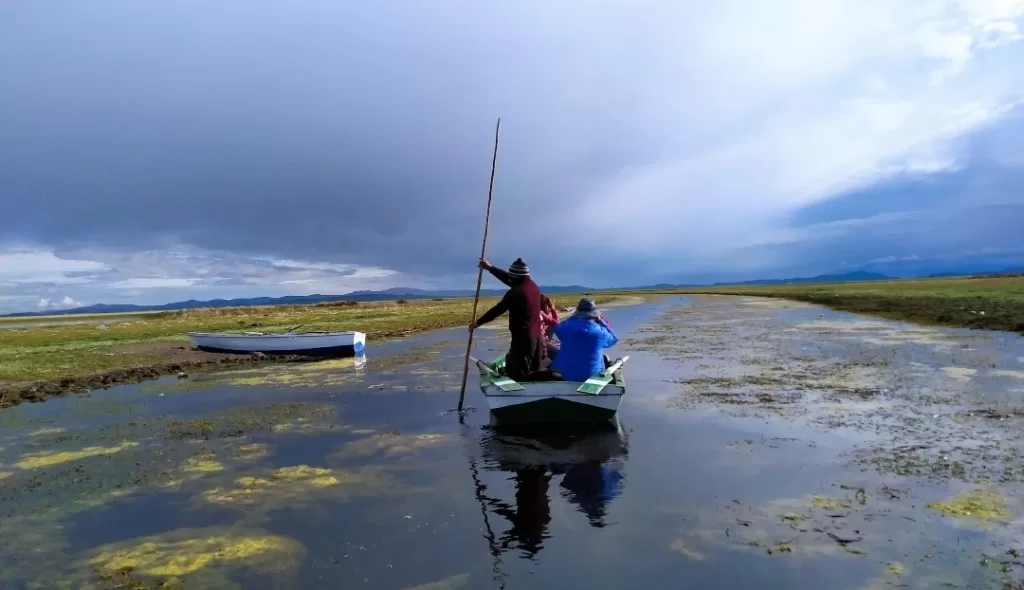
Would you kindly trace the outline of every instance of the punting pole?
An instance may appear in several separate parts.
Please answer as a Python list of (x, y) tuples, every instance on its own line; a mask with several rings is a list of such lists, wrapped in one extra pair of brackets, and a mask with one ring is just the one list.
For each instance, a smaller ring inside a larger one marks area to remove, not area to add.
[[(500, 125), (500, 117), (496, 124), (494, 149), (492, 163), (484, 230), (480, 256), (481, 260), (485, 258), (493, 191)], [(462, 414), (464, 406), (464, 400), (469, 367), (471, 350), (473, 339), (473, 331), (469, 331), (468, 339), (458, 406), (458, 412)], [(471, 322), (477, 318), (477, 313), (482, 281), (483, 268), (479, 266)]]

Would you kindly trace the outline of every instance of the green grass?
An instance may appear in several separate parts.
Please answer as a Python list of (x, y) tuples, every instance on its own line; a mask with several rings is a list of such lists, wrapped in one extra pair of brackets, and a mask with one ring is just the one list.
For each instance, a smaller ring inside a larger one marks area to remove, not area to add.
[[(67, 388), (74, 388), (76, 379), (105, 372), (135, 367), (155, 366), (168, 360), (152, 349), (133, 351), (131, 345), (166, 342), (192, 348), (185, 334), (190, 331), (281, 330), (301, 325), (303, 330), (352, 330), (365, 332), (371, 340), (440, 328), (468, 325), (473, 303), (471, 298), (454, 299), (347, 303), (343, 302), (316, 305), (249, 307), (186, 310), (119, 317), (121, 321), (108, 323), (105, 330), (97, 328), (106, 316), (57, 316), (69, 322), (78, 321), (86, 317), (96, 320), (88, 323), (0, 329), (0, 390), (12, 392), (26, 388), (31, 384), (66, 382)], [(579, 295), (559, 295), (551, 298), (560, 306), (575, 304)], [(492, 297), (481, 299), (477, 316), (498, 300)], [(598, 302), (606, 302), (618, 296), (596, 296)]]
[(786, 285), (754, 286), (720, 286), (703, 288), (681, 289), (678, 293), (698, 293), (781, 298), (820, 304), (836, 309), (928, 324), (984, 329), (1024, 332), (1024, 276), (1007, 277), (956, 278)]

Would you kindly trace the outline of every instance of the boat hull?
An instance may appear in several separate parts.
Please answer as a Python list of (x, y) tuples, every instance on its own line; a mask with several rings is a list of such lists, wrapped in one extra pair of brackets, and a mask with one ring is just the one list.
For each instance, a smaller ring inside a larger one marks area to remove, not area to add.
[(526, 382), (520, 384), (524, 389), (513, 391), (502, 391), (487, 374), (481, 374), (481, 389), (487, 402), (492, 419), (497, 424), (599, 424), (608, 422), (616, 416), (621, 399), (625, 392), (625, 382), (620, 370), (614, 374), (615, 379), (596, 394), (578, 392), (581, 382), (563, 381)]
[(616, 416), (620, 396), (601, 396), (600, 404), (593, 404), (571, 397), (559, 397), (554, 396), (515, 403), (502, 404), (502, 400), (488, 399), (491, 415), (498, 424), (596, 424), (608, 422)]
[(238, 354), (259, 353), (270, 355), (288, 355), (322, 357), (361, 356), (365, 350), (365, 334), (358, 332), (337, 332), (333, 333), (278, 334), (257, 335), (235, 334), (190, 333), (187, 335), (199, 350), (214, 353)]

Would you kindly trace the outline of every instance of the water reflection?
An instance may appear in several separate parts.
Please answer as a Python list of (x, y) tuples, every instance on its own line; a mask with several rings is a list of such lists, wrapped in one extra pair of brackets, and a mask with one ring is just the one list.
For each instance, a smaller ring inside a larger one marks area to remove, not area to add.
[[(552, 484), (558, 479), (558, 494), (584, 515), (591, 526), (601, 528), (606, 526), (607, 507), (621, 492), (624, 479), (624, 461), (628, 455), (628, 441), (624, 430), (617, 421), (603, 425), (569, 429), (543, 430), (491, 426), (481, 429), (474, 443), (479, 447), (470, 451), (470, 466), (492, 556), (497, 559), (510, 550), (519, 550), (526, 559), (533, 559), (550, 536)], [(511, 473), (513, 485), (512, 500), (501, 498), (509, 495), (482, 483), (475, 456), (479, 453), (484, 471)], [(508, 522), (508, 529), (496, 536), (491, 525), (491, 515), (496, 515)], [(500, 572), (496, 562), (495, 573)]]

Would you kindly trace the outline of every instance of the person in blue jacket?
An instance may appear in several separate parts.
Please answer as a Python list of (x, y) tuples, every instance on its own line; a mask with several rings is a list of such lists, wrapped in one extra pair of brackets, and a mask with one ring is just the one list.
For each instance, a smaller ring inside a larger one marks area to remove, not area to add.
[(564, 380), (582, 382), (607, 368), (607, 358), (603, 353), (604, 349), (614, 346), (618, 341), (618, 337), (601, 315), (592, 299), (583, 297), (577, 305), (574, 314), (553, 328), (561, 344), (560, 350), (552, 362), (551, 369), (560, 373)]

